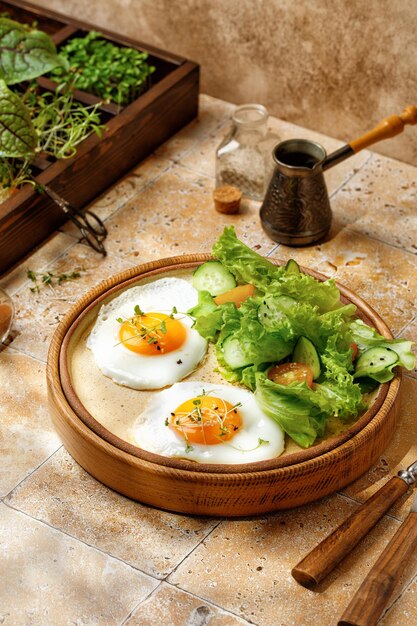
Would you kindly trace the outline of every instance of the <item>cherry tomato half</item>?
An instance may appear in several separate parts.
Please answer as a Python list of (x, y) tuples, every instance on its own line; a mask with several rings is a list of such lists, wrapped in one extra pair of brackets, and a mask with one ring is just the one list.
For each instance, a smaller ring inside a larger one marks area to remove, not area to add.
[(313, 375), (310, 367), (302, 363), (291, 362), (273, 366), (268, 373), (268, 378), (277, 384), (288, 385), (294, 382), (305, 382), (311, 389), (313, 386)]

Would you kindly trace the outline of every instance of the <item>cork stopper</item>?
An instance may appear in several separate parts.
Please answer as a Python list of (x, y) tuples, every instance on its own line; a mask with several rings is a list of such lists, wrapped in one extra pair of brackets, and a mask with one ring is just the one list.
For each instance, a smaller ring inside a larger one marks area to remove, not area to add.
[(218, 212), (225, 214), (235, 214), (239, 212), (242, 193), (238, 188), (230, 185), (225, 185), (216, 188), (213, 193), (215, 208)]

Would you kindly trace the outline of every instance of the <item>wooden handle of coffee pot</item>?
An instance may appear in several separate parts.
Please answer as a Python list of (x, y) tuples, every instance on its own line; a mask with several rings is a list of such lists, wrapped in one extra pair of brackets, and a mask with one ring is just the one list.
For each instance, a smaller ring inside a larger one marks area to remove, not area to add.
[(370, 146), (375, 143), (395, 136), (403, 131), (405, 125), (409, 124), (412, 125), (417, 124), (417, 106), (413, 105), (409, 105), (400, 115), (391, 115), (384, 119), (374, 128), (359, 138), (350, 142), (349, 144), (355, 153)]

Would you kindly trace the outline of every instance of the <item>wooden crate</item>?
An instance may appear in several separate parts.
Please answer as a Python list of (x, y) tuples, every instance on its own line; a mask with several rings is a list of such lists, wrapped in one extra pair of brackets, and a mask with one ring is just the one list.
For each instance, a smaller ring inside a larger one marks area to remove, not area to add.
[[(100, 108), (106, 129), (100, 138), (94, 133), (79, 145), (76, 155), (72, 158), (45, 162), (36, 178), (39, 183), (48, 185), (79, 210), (84, 207), (176, 132), (198, 115), (199, 66), (195, 63), (131, 39), (100, 29), (101, 33), (112, 42), (146, 51), (149, 55), (149, 63), (157, 68), (151, 76), (151, 84), (147, 91), (125, 108), (120, 109), (114, 104), (103, 104)], [(0, 205), (0, 273), (6, 271), (67, 220), (65, 215), (49, 198), (37, 192), (30, 186), (26, 185)], [(7, 12), (11, 18), (24, 23), (32, 23), (36, 21), (38, 29), (47, 32), (58, 46), (73, 36), (95, 30), (91, 25), (65, 17), (54, 12), (41, 9), (21, 0), (0, 1), (0, 13)], [(100, 102), (95, 96), (78, 90), (75, 98), (86, 104)], [(54, 83), (41, 77), (38, 81), (42, 87), (50, 88)]]

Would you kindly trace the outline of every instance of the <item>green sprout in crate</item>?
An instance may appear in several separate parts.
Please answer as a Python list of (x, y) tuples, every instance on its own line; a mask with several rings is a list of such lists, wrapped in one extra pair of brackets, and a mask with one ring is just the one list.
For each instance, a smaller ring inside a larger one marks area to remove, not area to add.
[(39, 90), (34, 79), (58, 67), (68, 71), (67, 61), (58, 54), (51, 38), (43, 32), (5, 17), (0, 17), (0, 177), (3, 190), (14, 189), (26, 182), (36, 186), (31, 170), (34, 157), (41, 152), (59, 159), (73, 156), (79, 143), (85, 139), (91, 132), (101, 133), (103, 126), (100, 121), (98, 106), (88, 107), (74, 100), (72, 88), (68, 85), (59, 86), (54, 92), (43, 92)]
[(138, 97), (148, 85), (148, 78), (156, 69), (147, 63), (148, 54), (132, 48), (118, 46), (106, 40), (98, 32), (92, 31), (85, 36), (72, 39), (60, 49), (60, 54), (68, 63), (70, 68), (69, 72), (63, 67), (56, 66), (51, 73), (51, 78), (60, 81), (71, 82), (77, 88), (96, 95), (106, 102), (113, 102), (122, 106), (127, 105)]

